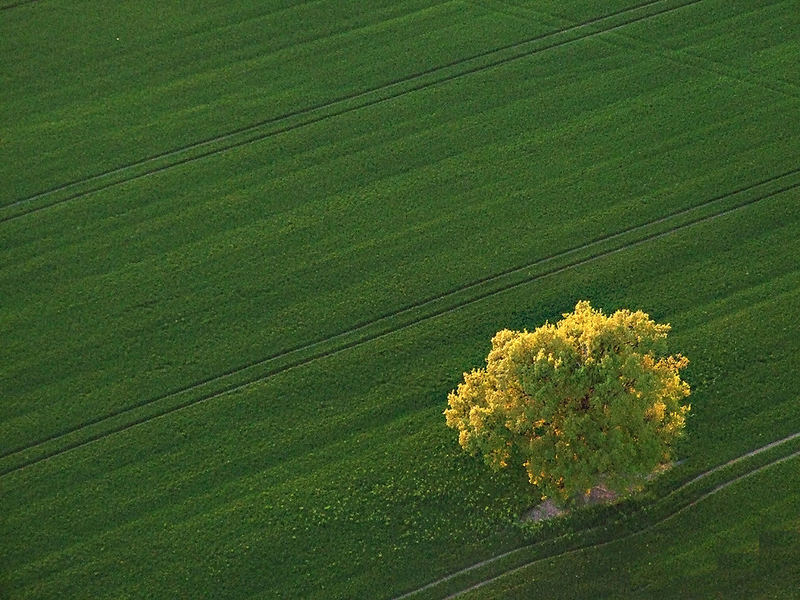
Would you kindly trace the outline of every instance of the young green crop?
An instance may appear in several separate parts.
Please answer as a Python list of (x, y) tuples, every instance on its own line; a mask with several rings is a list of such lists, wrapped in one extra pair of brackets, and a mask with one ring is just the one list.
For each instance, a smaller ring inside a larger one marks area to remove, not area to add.
[[(798, 183), (800, 150), (789, 128), (798, 121), (797, 10), (787, 1), (751, 3), (706, 0), (622, 27), (602, 16), (640, 3), (648, 14), (684, 0), (579, 2), (572, 0), (452, 2), (295, 0), (102, 3), (46, 0), (0, 12), (0, 54), (7, 55), (0, 142), (0, 219), (34, 207), (51, 207), (0, 223), (0, 451), (3, 468), (21, 463), (13, 450), (48, 438), (40, 461), (0, 476), (0, 588), (9, 598), (206, 597), (389, 598), (523, 543), (516, 517), (538, 500), (521, 471), (490, 473), (459, 450), (441, 419), (444, 397), (461, 371), (481, 360), (480, 346), (499, 328), (523, 329), (556, 317), (582, 297), (604, 307), (641, 306), (675, 326), (669, 341), (690, 357), (693, 410), (676, 452), (692, 474), (798, 429), (797, 325), (788, 316), (800, 313)], [(571, 40), (516, 60), (459, 76), (413, 92), (390, 82), (445, 65), (459, 74), (469, 56), (568, 28), (573, 37), (541, 38), (533, 47)], [(404, 94), (292, 129), (282, 116), (373, 88)], [(123, 183), (73, 197), (72, 188), (13, 206), (16, 200), (120, 166)], [(196, 144), (277, 117), (269, 136), (197, 158), (218, 146)], [(231, 391), (201, 400), (204, 380)], [(573, 532), (578, 522), (569, 516), (558, 526)], [(74, 428), (82, 437), (57, 436)]]

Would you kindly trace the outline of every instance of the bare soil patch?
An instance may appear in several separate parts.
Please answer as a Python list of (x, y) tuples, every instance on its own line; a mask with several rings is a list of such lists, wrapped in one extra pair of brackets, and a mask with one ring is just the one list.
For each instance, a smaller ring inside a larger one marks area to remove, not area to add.
[[(522, 521), (531, 522), (536, 522), (555, 518), (560, 516), (569, 512), (567, 509), (557, 506), (552, 499), (548, 499), (538, 505), (528, 510), (520, 517)], [(577, 508), (598, 504), (608, 504), (617, 500), (618, 494), (602, 485), (598, 485), (593, 488), (587, 493), (577, 500)]]

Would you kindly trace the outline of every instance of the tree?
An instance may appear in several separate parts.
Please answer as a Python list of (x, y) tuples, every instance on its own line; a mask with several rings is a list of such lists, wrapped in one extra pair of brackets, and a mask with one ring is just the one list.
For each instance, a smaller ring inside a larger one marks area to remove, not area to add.
[(681, 403), (690, 393), (690, 386), (680, 378), (679, 371), (689, 363), (685, 356), (666, 354), (666, 338), (671, 326), (656, 323), (641, 311), (618, 310), (609, 317), (582, 300), (556, 324), (546, 323), (532, 332), (503, 330), (495, 334), (485, 367), (464, 374), (464, 380), (448, 397), (448, 407), (444, 412), (448, 426), (459, 431), (459, 444), (471, 454), (481, 454), (492, 468), (523, 467), (544, 498), (550, 497), (559, 502), (574, 500), (600, 483), (618, 494), (637, 486), (660, 465), (669, 461), (674, 440), (682, 435), (689, 406)]

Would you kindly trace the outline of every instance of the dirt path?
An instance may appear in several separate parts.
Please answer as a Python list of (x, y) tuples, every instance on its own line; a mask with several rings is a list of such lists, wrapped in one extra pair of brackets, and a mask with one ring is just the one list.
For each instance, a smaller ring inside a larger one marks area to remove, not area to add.
[[(800, 450), (789, 455), (777, 459), (720, 484), (685, 506), (680, 507), (662, 519), (638, 531), (607, 541), (589, 545), (557, 554), (536, 559), (477, 583), (460, 591), (445, 597), (448, 600), (485, 586), (501, 578), (541, 561), (569, 555), (588, 549), (597, 548), (642, 534), (671, 519), (725, 488), (743, 479), (751, 476), (765, 469), (799, 456)], [(499, 554), (459, 570), (416, 589), (397, 596), (392, 600), (400, 600), (408, 598), (445, 583), (461, 575), (466, 574), (520, 552), (534, 548), (544, 543), (550, 543), (566, 537), (569, 533), (555, 538), (519, 547)], [(796, 432), (741, 455), (701, 473), (678, 487), (662, 499), (664, 500), (699, 481), (727, 467), (786, 443), (800, 437), (800, 432)], [(598, 529), (596, 527), (571, 533), (584, 533)]]

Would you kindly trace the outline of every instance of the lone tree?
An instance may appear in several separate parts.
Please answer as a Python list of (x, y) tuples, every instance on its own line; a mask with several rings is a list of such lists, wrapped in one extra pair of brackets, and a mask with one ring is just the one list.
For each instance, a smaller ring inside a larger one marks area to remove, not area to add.
[(643, 479), (660, 465), (670, 460), (672, 442), (682, 434), (689, 406), (681, 403), (690, 393), (689, 385), (680, 378), (679, 371), (689, 363), (685, 356), (666, 354), (666, 338), (671, 326), (653, 322), (645, 312), (620, 310), (608, 317), (583, 300), (557, 324), (547, 323), (532, 332), (503, 330), (495, 334), (485, 368), (464, 373), (464, 382), (448, 395), (449, 408), (444, 411), (447, 425), (459, 431), (459, 444), (468, 452), (481, 455), (493, 469), (522, 466), (543, 496), (563, 503), (574, 500), (600, 484), (615, 492), (623, 492), (642, 483)]

